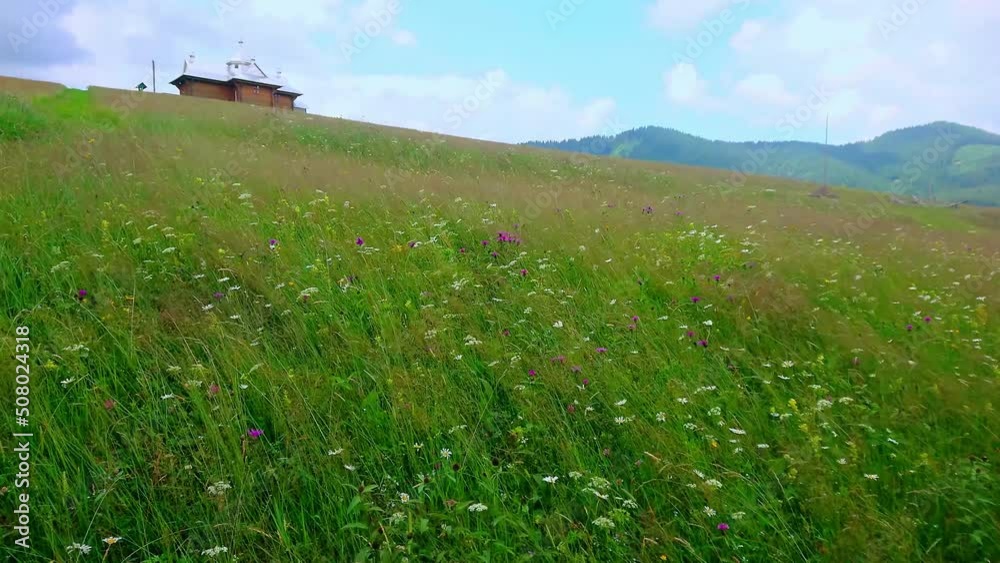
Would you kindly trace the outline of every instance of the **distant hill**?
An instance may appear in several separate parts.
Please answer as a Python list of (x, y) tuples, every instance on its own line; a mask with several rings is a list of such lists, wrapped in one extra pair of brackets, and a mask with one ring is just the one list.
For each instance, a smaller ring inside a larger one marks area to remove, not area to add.
[(672, 129), (651, 126), (626, 131), (614, 136), (597, 136), (570, 140), (525, 143), (531, 146), (600, 155), (746, 171), (752, 173), (795, 178), (819, 183), (823, 182), (824, 156), (828, 157), (829, 183), (925, 198), (932, 192), (935, 199), (946, 201), (962, 201), (982, 205), (1000, 205), (1000, 136), (983, 130), (948, 122), (936, 122), (889, 132), (869, 141), (836, 146), (805, 142), (734, 142), (712, 141)]

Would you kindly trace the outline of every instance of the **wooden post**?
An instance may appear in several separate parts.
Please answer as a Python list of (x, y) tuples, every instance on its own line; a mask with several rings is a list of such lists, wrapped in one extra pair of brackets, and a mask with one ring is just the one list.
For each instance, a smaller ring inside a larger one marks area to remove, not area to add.
[(156, 71), (155, 60), (153, 60), (152, 63), (152, 76), (153, 92), (156, 93)]

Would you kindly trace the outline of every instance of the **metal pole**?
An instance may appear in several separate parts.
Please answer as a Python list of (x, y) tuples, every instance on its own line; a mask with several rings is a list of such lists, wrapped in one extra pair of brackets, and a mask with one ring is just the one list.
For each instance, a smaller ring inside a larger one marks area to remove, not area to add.
[(152, 72), (153, 92), (156, 93), (156, 71), (155, 60), (153, 60), (152, 63)]

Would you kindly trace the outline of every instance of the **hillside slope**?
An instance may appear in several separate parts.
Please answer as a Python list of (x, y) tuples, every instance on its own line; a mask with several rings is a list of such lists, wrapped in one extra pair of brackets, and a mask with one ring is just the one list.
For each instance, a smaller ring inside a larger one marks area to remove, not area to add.
[(703, 166), (792, 178), (822, 183), (827, 165), (830, 184), (847, 186), (949, 201), (962, 201), (982, 205), (1000, 205), (1000, 135), (948, 122), (939, 122), (886, 133), (870, 141), (828, 147), (818, 143), (792, 142), (734, 142), (712, 141), (670, 129), (647, 127), (626, 131), (615, 136), (591, 137), (555, 142), (532, 142), (531, 146), (601, 155)]
[[(464, 140), (205, 100), (97, 89), (50, 91), (30, 83), (6, 82), (17, 97), (0, 96), (0, 310), (8, 351), (0, 391), (4, 433), (31, 432), (30, 491), (19, 487), (11, 444), (0, 470), (7, 497), (30, 492), (30, 552), (14, 545), (20, 531), (5, 524), (0, 555), (9, 560), (202, 561), (521, 560), (560, 561), (982, 561), (1000, 554), (997, 468), (1000, 216), (994, 209), (896, 207), (875, 194), (844, 189), (837, 200), (809, 198), (810, 185), (752, 176), (740, 190), (725, 185), (726, 172), (588, 157)], [(30, 402), (30, 413), (13, 415), (19, 396)]]

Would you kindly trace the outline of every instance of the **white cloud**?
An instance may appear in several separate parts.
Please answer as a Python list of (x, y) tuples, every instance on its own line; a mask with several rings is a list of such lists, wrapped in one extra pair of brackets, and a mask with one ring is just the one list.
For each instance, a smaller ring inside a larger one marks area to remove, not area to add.
[(413, 32), (406, 30), (399, 30), (392, 35), (392, 39), (395, 44), (403, 46), (411, 46), (416, 44), (417, 40), (415, 35)]
[(707, 18), (718, 14), (733, 4), (746, 5), (750, 0), (657, 0), (647, 8), (647, 17), (649, 22), (656, 27), (671, 31), (690, 29)]
[(752, 49), (755, 43), (764, 31), (765, 26), (762, 20), (748, 20), (743, 23), (738, 31), (730, 38), (730, 45), (735, 49), (739, 51), (748, 51)]
[(735, 90), (738, 95), (751, 101), (770, 105), (789, 106), (798, 102), (799, 98), (788, 91), (783, 80), (775, 74), (755, 74), (747, 77), (736, 84)]
[(695, 102), (704, 91), (704, 82), (700, 80), (695, 65), (688, 63), (679, 63), (663, 74), (663, 81), (667, 97), (672, 101), (685, 104)]

